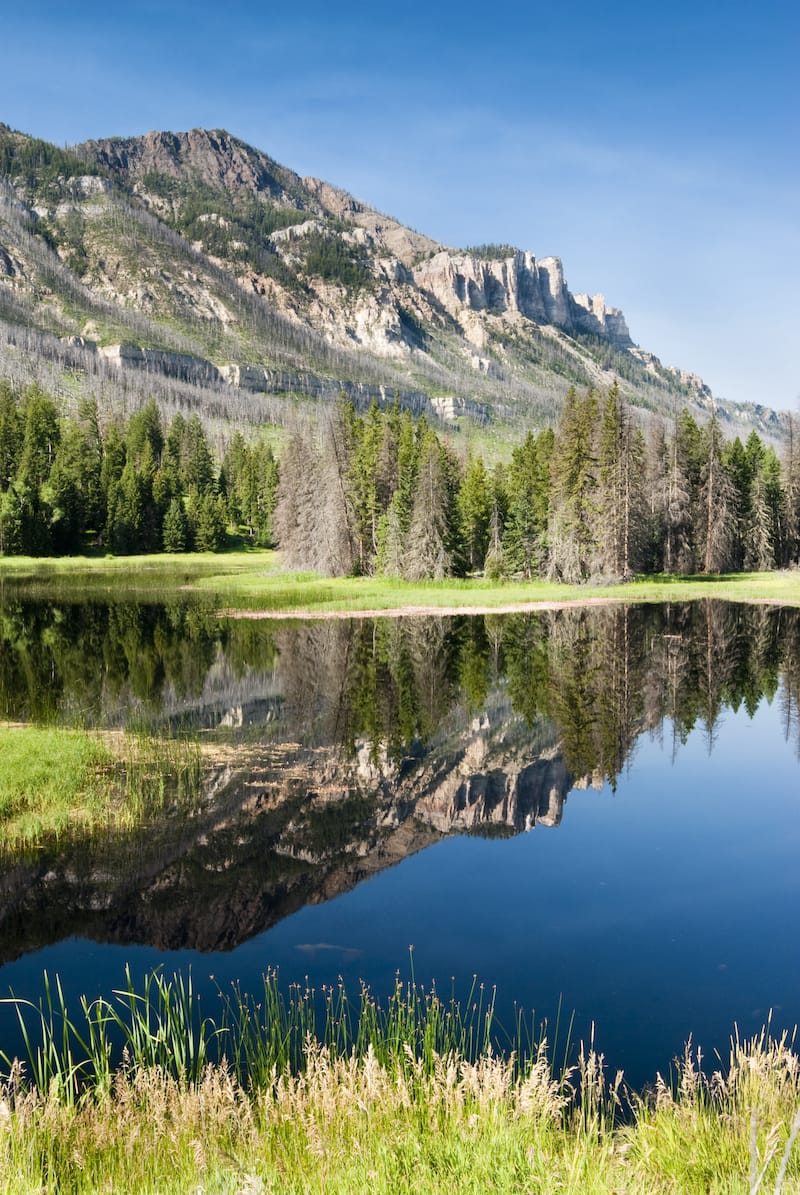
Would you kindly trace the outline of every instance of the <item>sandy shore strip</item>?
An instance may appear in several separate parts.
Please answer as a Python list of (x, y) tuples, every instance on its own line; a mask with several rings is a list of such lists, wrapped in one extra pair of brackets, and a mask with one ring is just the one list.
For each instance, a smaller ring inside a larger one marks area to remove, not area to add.
[(234, 619), (273, 620), (336, 620), (442, 616), (508, 614), (558, 610), (575, 607), (605, 605), (631, 601), (630, 596), (622, 597), (597, 597), (559, 601), (536, 601), (509, 603), (500, 605), (442, 606), (415, 605), (396, 608), (352, 610), (262, 610), (224, 609), (217, 612), (217, 617)]

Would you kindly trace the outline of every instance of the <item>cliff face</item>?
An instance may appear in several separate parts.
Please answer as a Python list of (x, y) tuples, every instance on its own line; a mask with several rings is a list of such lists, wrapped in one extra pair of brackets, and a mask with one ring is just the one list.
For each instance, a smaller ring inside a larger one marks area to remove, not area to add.
[(447, 251), (440, 251), (414, 271), (414, 280), (420, 288), (431, 293), (444, 308), (456, 316), (466, 307), (473, 311), (487, 311), (495, 313), (516, 312), (535, 322), (551, 324), (567, 328), (571, 325), (570, 297), (565, 285), (561, 263), (557, 258), (545, 258), (539, 263), (531, 253), (518, 252), (503, 261), (485, 260), (469, 255), (455, 255)]
[(632, 345), (626, 321), (620, 309), (606, 306), (604, 295), (572, 295), (566, 285), (561, 259), (549, 256), (538, 261), (532, 253), (519, 251), (503, 260), (489, 260), (471, 255), (457, 255), (441, 250), (414, 270), (414, 282), (457, 318), (466, 310), (501, 315), (515, 313), (537, 324), (552, 325), (569, 333), (584, 331), (609, 340), (621, 346)]

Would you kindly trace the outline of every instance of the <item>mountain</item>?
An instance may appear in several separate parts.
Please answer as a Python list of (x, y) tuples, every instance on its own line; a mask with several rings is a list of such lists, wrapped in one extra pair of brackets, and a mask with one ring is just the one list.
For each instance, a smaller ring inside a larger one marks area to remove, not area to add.
[[(560, 261), (503, 244), (454, 250), (420, 234), (317, 178), (303, 178), (224, 131), (154, 132), (141, 137), (90, 141), (66, 151), (0, 126), (0, 373), (23, 380), (37, 379), (70, 400), (88, 390), (116, 409), (136, 406), (152, 392), (164, 407), (194, 408), (222, 427), (234, 423), (284, 422), (297, 400), (333, 401), (343, 389), (358, 405), (398, 398), (413, 409), (450, 422), (463, 415), (511, 436), (555, 420), (569, 384), (606, 386), (616, 377), (636, 407), (667, 415), (684, 402), (702, 416), (715, 400), (700, 378), (664, 364), (633, 342), (624, 314), (600, 296), (571, 293)], [(780, 416), (755, 404), (716, 403), (734, 429), (780, 436)]]

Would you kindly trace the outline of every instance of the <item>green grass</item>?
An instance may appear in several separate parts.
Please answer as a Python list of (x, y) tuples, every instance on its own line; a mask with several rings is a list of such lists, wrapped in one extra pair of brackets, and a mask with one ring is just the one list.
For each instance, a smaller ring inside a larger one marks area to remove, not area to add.
[(0, 845), (34, 843), (45, 837), (57, 836), (80, 825), (92, 825), (106, 816), (108, 806), (109, 770), (113, 762), (112, 754), (101, 741), (80, 731), (26, 727), (0, 727)]
[(41, 846), (66, 837), (73, 839), (103, 830), (126, 830), (150, 820), (170, 803), (186, 810), (195, 802), (201, 789), (202, 773), (199, 747), (188, 741), (130, 734), (107, 737), (81, 730), (0, 724), (0, 853)]
[[(581, 1048), (573, 1066), (554, 1072), (542, 1039), (525, 1055), (495, 1052), (488, 1045), (492, 1003), (472, 1013), (411, 985), (401, 986), (383, 1009), (364, 991), (352, 1008), (342, 987), (329, 992), (320, 1015), (307, 991), (283, 999), (274, 976), (267, 976), (257, 1001), (233, 995), (216, 1022), (201, 1012), (190, 981), (154, 974), (137, 993), (130, 985), (109, 1001), (82, 1001), (78, 1017), (69, 1016), (58, 982), (46, 982), (41, 1005), (17, 1004), (28, 1042), (27, 1066), (5, 1058), (6, 1076), (0, 1092), (0, 1192), (109, 1192), (327, 1193), (514, 1193), (694, 1195), (800, 1191), (800, 1161), (795, 1141), (800, 1125), (800, 1065), (791, 1040), (762, 1033), (746, 1043), (733, 1038), (729, 1058), (708, 1078), (690, 1050), (677, 1062), (669, 1085), (659, 1077), (648, 1093), (631, 1093), (591, 1046)], [(112, 1061), (112, 1034), (121, 1063)]]
[(638, 578), (630, 583), (569, 585), (538, 580), (527, 582), (492, 582), (480, 577), (415, 583), (392, 578), (324, 578), (313, 573), (284, 571), (279, 552), (252, 549), (219, 554), (159, 554), (135, 557), (97, 557), (45, 559), (7, 557), (0, 559), (0, 595), (4, 579), (18, 587), (51, 588), (60, 594), (107, 593), (118, 597), (148, 595), (174, 596), (184, 590), (200, 591), (218, 603), (242, 609), (302, 612), (390, 610), (419, 607), (445, 610), (487, 607), (493, 609), (518, 603), (551, 602), (585, 602), (595, 599), (638, 601), (684, 601), (710, 597), (734, 600), (800, 604), (800, 574), (799, 570), (688, 577), (651, 576)]
[(324, 578), (308, 573), (282, 573), (274, 564), (262, 570), (243, 570), (235, 575), (218, 576), (208, 575), (198, 579), (199, 587), (217, 592), (233, 607), (272, 610), (321, 612), (413, 609), (450, 610), (482, 608), (495, 609), (520, 603), (585, 602), (600, 599), (634, 602), (651, 601), (683, 601), (711, 597), (732, 600), (760, 600), (800, 605), (800, 571), (685, 578), (661, 577), (642, 578), (625, 584), (595, 585), (568, 585), (544, 581), (494, 583), (481, 578), (413, 583), (390, 578)]
[(149, 583), (149, 579), (166, 577), (172, 579), (175, 584), (181, 584), (184, 576), (225, 575), (242, 571), (254, 571), (277, 566), (277, 554), (264, 549), (244, 548), (239, 550), (220, 553), (158, 553), (134, 556), (118, 556), (108, 555), (49, 557), (0, 556), (0, 579), (17, 580), (32, 578), (43, 580), (50, 578), (71, 577), (86, 579), (107, 577), (115, 581), (123, 577), (123, 583)]

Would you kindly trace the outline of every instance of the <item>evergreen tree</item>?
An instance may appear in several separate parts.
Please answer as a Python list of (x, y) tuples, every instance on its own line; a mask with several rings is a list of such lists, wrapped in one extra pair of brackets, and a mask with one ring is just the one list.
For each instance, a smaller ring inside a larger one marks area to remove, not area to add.
[(195, 500), (192, 508), (194, 516), (193, 538), (195, 550), (203, 552), (220, 552), (225, 546), (227, 537), (226, 530), (226, 514), (225, 503), (221, 496), (210, 491), (203, 494), (193, 491)]
[(57, 411), (53, 402), (37, 385), (30, 387), (26, 393), (23, 405), (24, 429), (22, 447), (16, 481), (37, 494), (48, 479), (53, 464), (60, 439), (60, 430)]
[(768, 497), (767, 480), (759, 464), (749, 488), (747, 516), (742, 526), (742, 539), (743, 567), (750, 571), (760, 571), (774, 568), (775, 562), (774, 522)]
[(126, 438), (127, 458), (133, 462), (137, 469), (146, 468), (154, 472), (159, 466), (164, 445), (163, 431), (160, 414), (155, 400), (151, 398), (142, 408), (131, 416), (128, 422)]
[(24, 549), (23, 522), (23, 514), (19, 494), (12, 486), (4, 492), (0, 492), (0, 555), (14, 555), (23, 553)]
[[(550, 472), (554, 443), (553, 433), (548, 429), (536, 437), (530, 432), (521, 446), (515, 447), (505, 478), (505, 492), (507, 503), (502, 544), (504, 567), (507, 572), (531, 579), (542, 569), (546, 558), (547, 546), (547, 530), (550, 499)], [(495, 531), (498, 522), (495, 516)]]
[(350, 406), (350, 461), (347, 480), (349, 499), (352, 509), (358, 573), (364, 575), (374, 571), (378, 542), (378, 523), (382, 513), (378, 491), (378, 466), (383, 435), (382, 417), (377, 403), (373, 402), (365, 420), (356, 419)]
[(464, 478), (458, 493), (458, 509), (461, 535), (463, 540), (467, 569), (472, 572), (482, 569), (488, 547), (491, 510), (491, 499), (489, 483), (483, 461), (479, 458), (469, 456), (467, 462)]
[(598, 519), (596, 536), (598, 571), (627, 579), (640, 560), (644, 536), (641, 482), (644, 460), (644, 448), (641, 435), (634, 426), (629, 407), (615, 383), (609, 391), (603, 406), (599, 450)]
[(663, 504), (663, 545), (661, 566), (666, 573), (690, 574), (694, 569), (693, 528), (692, 513), (692, 487), (686, 455), (686, 439), (676, 425), (673, 435), (666, 444), (666, 458), (663, 480), (662, 500)]
[(442, 448), (434, 434), (428, 430), (421, 445), (416, 488), (404, 560), (403, 575), (410, 580), (440, 579), (450, 574), (453, 567), (453, 556), (449, 546), (450, 532), (450, 508), (451, 497), (448, 485), (447, 469)]
[(591, 389), (581, 398), (572, 387), (567, 395), (555, 442), (553, 462), (553, 484), (549, 539), (551, 575), (561, 580), (574, 582), (584, 580), (590, 576), (596, 559), (598, 502), (597, 439), (598, 404), (595, 392)]
[(785, 563), (792, 565), (800, 564), (800, 420), (793, 414), (789, 414), (783, 461), (783, 485), (785, 509), (785, 523), (783, 559)]
[(118, 483), (113, 483), (109, 498), (108, 518), (105, 539), (112, 552), (119, 555), (127, 555), (143, 551), (143, 532), (145, 524), (146, 484), (141, 474), (136, 471), (132, 460), (128, 460)]
[(170, 501), (164, 520), (163, 529), (163, 547), (166, 552), (177, 553), (186, 551), (189, 543), (189, 527), (182, 500), (174, 496)]
[(186, 490), (195, 489), (199, 495), (204, 495), (214, 488), (215, 481), (213, 460), (203, 427), (197, 414), (193, 414), (186, 425), (182, 454), (180, 476)]
[(11, 486), (18, 469), (23, 439), (23, 427), (22, 416), (10, 385), (5, 382), (0, 382), (0, 493), (5, 493)]
[(497, 465), (492, 475), (490, 485), (490, 511), (488, 544), (485, 562), (485, 575), (492, 580), (499, 580), (505, 577), (510, 571), (503, 547), (504, 534), (508, 513), (508, 503), (505, 480), (505, 475), (502, 465)]
[(713, 413), (707, 435), (707, 456), (701, 477), (698, 526), (703, 568), (706, 573), (720, 573), (731, 567), (735, 542), (736, 492), (724, 465), (722, 456), (723, 444), (717, 416)]
[(82, 451), (83, 438), (80, 427), (68, 423), (62, 435), (48, 482), (44, 490), (50, 512), (52, 547), (55, 554), (71, 554), (79, 552), (83, 545), (83, 535), (86, 525), (86, 506), (82, 490)]

